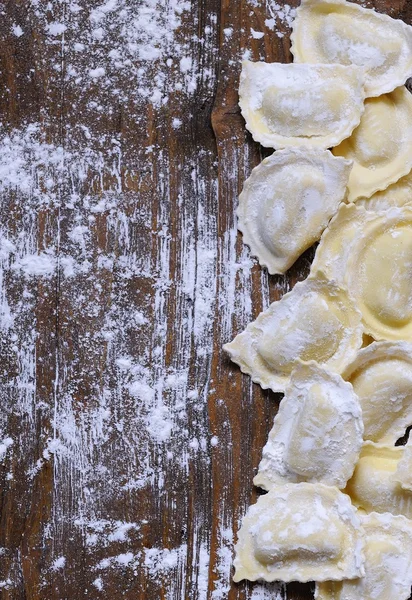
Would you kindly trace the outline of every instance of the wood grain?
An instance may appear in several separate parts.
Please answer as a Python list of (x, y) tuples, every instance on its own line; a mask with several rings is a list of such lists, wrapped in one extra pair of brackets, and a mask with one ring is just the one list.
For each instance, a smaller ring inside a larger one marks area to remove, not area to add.
[[(72, 11), (73, 2), (54, 0), (45, 7), (27, 0), (0, 2), (0, 117), (3, 138), (37, 123), (36, 141), (41, 142), (42, 158), (34, 161), (35, 144), (29, 147), (36, 187), (25, 191), (16, 183), (1, 186), (0, 229), (16, 245), (11, 258), (1, 258), (1, 295), (15, 316), (12, 327), (1, 326), (1, 435), (14, 440), (1, 465), (0, 583), (4, 600), (75, 600), (84, 598), (226, 600), (311, 599), (311, 585), (235, 585), (230, 581), (233, 538), (246, 507), (257, 499), (252, 481), (280, 396), (254, 386), (223, 354), (221, 348), (266, 306), (307, 276), (313, 252), (309, 250), (285, 277), (270, 277), (253, 262), (235, 230), (235, 209), (243, 181), (265, 154), (246, 131), (236, 102), (240, 59), (246, 49), (254, 60), (290, 62), (289, 29), (278, 21), (279, 38), (265, 24), (270, 6), (244, 0), (193, 0), (174, 36), (198, 67), (194, 93), (179, 92), (179, 55), (170, 57), (175, 66), (166, 72), (163, 62), (154, 62), (152, 76), (162, 74), (168, 101), (160, 107), (135, 92), (140, 83), (124, 70), (110, 71), (108, 79), (89, 84), (69, 76), (70, 67), (86, 73), (98, 55), (76, 52), (75, 43), (90, 31), (90, 11), (103, 2), (79, 0), (80, 11)], [(50, 253), (57, 267), (45, 275), (28, 276), (16, 261), (27, 253)], [(378, 0), (366, 4), (412, 24), (412, 5), (405, 1)], [(166, 570), (167, 554), (161, 554), (162, 565), (149, 565), (150, 549), (174, 551), (175, 562)], [(62, 163), (43, 164), (46, 145), (62, 148)], [(163, 421), (154, 421), (159, 405), (173, 426), (159, 442)], [(51, 39), (46, 28), (53, 22), (65, 22), (65, 35)], [(102, 57), (119, 34), (114, 16), (111, 37), (102, 44)], [(125, 537), (113, 533), (121, 522), (131, 525)], [(136, 386), (145, 376), (153, 393)], [(252, 39), (251, 28), (266, 34), (260, 39)], [(41, 190), (48, 202), (39, 200), (32, 189)], [(17, 24), (23, 29), (20, 38), (12, 33)], [(65, 557), (60, 568), (54, 561)]]

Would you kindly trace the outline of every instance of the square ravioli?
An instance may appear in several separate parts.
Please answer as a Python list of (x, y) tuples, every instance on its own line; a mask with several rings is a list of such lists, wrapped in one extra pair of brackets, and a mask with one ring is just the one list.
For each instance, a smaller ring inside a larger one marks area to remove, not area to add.
[(363, 430), (362, 413), (358, 398), (351, 385), (343, 380), (339, 375), (321, 368), (314, 362), (307, 364), (298, 364), (293, 371), (285, 396), (282, 400), (266, 445), (263, 449), (262, 458), (254, 484), (268, 490), (275, 485), (306, 481), (344, 488), (348, 480), (352, 476), (363, 441)]
[(409, 600), (412, 583), (412, 521), (400, 516), (395, 516), (389, 513), (383, 514), (371, 513), (373, 514), (360, 516), (365, 533), (365, 576), (361, 578), (339, 582), (318, 583), (316, 587), (315, 600)]
[(320, 581), (349, 579), (364, 575), (363, 531), (355, 509), (347, 496), (334, 487), (328, 487), (321, 484), (299, 483), (273, 487), (267, 494), (260, 496), (256, 504), (250, 507), (242, 522), (236, 546), (235, 570), (234, 581), (245, 579), (253, 581), (260, 579), (267, 581)]

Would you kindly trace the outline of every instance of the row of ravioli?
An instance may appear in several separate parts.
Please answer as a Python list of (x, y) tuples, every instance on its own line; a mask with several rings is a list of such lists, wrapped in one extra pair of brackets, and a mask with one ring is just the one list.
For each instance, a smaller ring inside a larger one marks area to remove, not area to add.
[(251, 252), (271, 274), (284, 274), (307, 248), (317, 241), (342, 201), (354, 202), (374, 211), (403, 206), (410, 201), (412, 188), (412, 96), (403, 85), (412, 72), (412, 26), (344, 0), (303, 0), (294, 22), (291, 49), (295, 62), (287, 64), (244, 61), (240, 78), (239, 103), (248, 129), (261, 145), (279, 150), (254, 169), (240, 196), (238, 212), (238, 226)]
[(395, 443), (412, 423), (412, 344), (404, 342), (374, 342), (360, 350), (341, 375), (321, 366), (316, 361), (300, 362), (293, 369), (260, 462), (254, 484), (267, 492), (248, 511), (238, 535), (235, 564), (235, 581), (248, 580), (317, 581), (315, 597), (321, 600), (368, 600), (409, 600), (412, 583), (412, 444), (395, 447)]
[(233, 361), (261, 387), (284, 393), (253, 484), (266, 491), (248, 511), (238, 532), (234, 580), (315, 581), (317, 600), (409, 600), (412, 583), (412, 441), (404, 447), (394, 445), (412, 423), (412, 115), (412, 97), (403, 85), (412, 72), (412, 26), (343, 0), (302, 0), (293, 28), (292, 43), (293, 65), (243, 62), (239, 91), (241, 112), (255, 141), (278, 150), (253, 170), (239, 198), (238, 226), (251, 252), (271, 274), (284, 274), (303, 252), (320, 239), (308, 279), (273, 304), (224, 348)]

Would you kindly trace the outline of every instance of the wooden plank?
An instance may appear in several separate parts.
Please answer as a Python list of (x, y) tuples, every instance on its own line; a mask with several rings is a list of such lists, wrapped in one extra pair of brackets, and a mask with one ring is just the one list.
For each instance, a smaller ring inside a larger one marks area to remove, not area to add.
[[(311, 585), (233, 585), (230, 578), (234, 535), (247, 506), (257, 498), (251, 481), (281, 396), (259, 389), (223, 356), (221, 348), (266, 306), (307, 275), (313, 251), (308, 251), (285, 277), (270, 277), (253, 262), (236, 231), (235, 210), (241, 184), (265, 154), (246, 132), (237, 104), (239, 61), (247, 50), (254, 60), (290, 62), (288, 26), (273, 3), (219, 0), (169, 0), (155, 11), (149, 0), (17, 2), (1, 4), (0, 43), (0, 230), (1, 319), (0, 444), (9, 443), (1, 467), (0, 583), (5, 600), (57, 600), (78, 598), (228, 600), (302, 599), (311, 597)], [(368, 5), (412, 23), (412, 9), (407, 2), (377, 1)], [(142, 59), (142, 51), (162, 51), (156, 59)], [(272, 17), (280, 38), (266, 23)], [(252, 30), (265, 33), (261, 39), (253, 38)]]

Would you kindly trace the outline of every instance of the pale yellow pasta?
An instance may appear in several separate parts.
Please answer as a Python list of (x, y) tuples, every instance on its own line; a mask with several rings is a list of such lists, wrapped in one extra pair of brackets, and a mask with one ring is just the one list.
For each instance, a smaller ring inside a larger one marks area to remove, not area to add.
[(239, 90), (239, 104), (248, 129), (255, 140), (267, 147), (280, 149), (292, 146), (316, 147), (325, 149), (337, 145), (351, 134), (360, 121), (360, 117), (364, 110), (364, 71), (361, 67), (336, 65), (302, 65), (243, 61)]
[(400, 460), (398, 464), (397, 469), (394, 475), (394, 480), (400, 484), (403, 489), (412, 492), (412, 442), (410, 438), (407, 444), (404, 449), (403, 455)]
[(412, 492), (402, 488), (400, 484), (395, 480), (395, 476), (399, 462), (402, 458), (404, 451), (403, 447), (386, 446), (367, 441), (362, 448), (359, 460), (356, 466), (353, 476), (346, 487), (345, 491), (351, 498), (355, 506), (367, 512), (389, 513), (402, 515), (408, 518), (412, 518)]
[(342, 377), (351, 383), (361, 405), (364, 425), (364, 438), (381, 444), (394, 445), (396, 441), (404, 435), (406, 428), (412, 424), (412, 344), (405, 342), (375, 342), (360, 350), (356, 358), (343, 372)]
[(264, 448), (258, 472), (254, 479), (254, 484), (268, 490), (275, 485), (290, 482), (318, 482), (343, 488), (352, 474), (363, 442), (363, 432), (362, 413), (358, 399), (351, 385), (347, 383), (337, 374), (322, 369), (314, 361), (307, 364), (298, 363), (292, 373), (291, 379), (274, 421), (267, 443)]
[(292, 291), (284, 296), (280, 301), (275, 302), (230, 343), (226, 344), (224, 348), (234, 362), (238, 364), (243, 372), (251, 375), (253, 381), (260, 384), (263, 388), (270, 388), (275, 391), (284, 391), (297, 360), (309, 361), (313, 360), (336, 372), (341, 372), (354, 358), (362, 343), (362, 335), (361, 316), (345, 290), (328, 281), (320, 272), (316, 276), (296, 285)]
[(363, 532), (359, 520), (349, 498), (334, 487), (328, 487), (321, 484), (299, 483), (273, 487), (267, 494), (260, 496), (256, 504), (250, 507), (242, 522), (236, 546), (235, 569), (234, 581), (245, 579), (252, 580), (281, 581), (340, 580), (364, 575)]
[(392, 184), (387, 189), (375, 193), (369, 198), (360, 198), (355, 201), (358, 206), (363, 206), (366, 210), (378, 212), (391, 209), (393, 207), (399, 207), (410, 204), (412, 203), (412, 172), (410, 172), (398, 181)]
[(339, 582), (317, 583), (315, 594), (315, 600), (408, 600), (410, 597), (412, 581), (412, 521), (402, 516), (395, 516), (389, 513), (383, 514), (372, 513), (360, 516), (365, 533), (365, 577)]
[(238, 228), (243, 232), (243, 241), (250, 246), (252, 255), (257, 256), (261, 265), (267, 267), (269, 273), (284, 273), (307, 248), (317, 241), (346, 194), (346, 187), (352, 163), (343, 159), (334, 157), (329, 151), (314, 149), (289, 148), (274, 153), (253, 170), (251, 175), (246, 181), (239, 199), (238, 216)]
[(368, 99), (365, 103), (365, 109), (359, 125), (350, 138), (345, 140), (333, 150), (334, 154), (354, 161), (348, 185), (349, 192), (348, 197), (349, 201), (355, 201), (360, 198), (369, 198), (378, 191), (383, 190), (410, 172), (412, 167), (412, 95), (405, 87), (401, 87), (388, 94), (375, 98)]
[(380, 96), (391, 91), (405, 83), (412, 73), (412, 27), (399, 20), (392, 19), (389, 16), (344, 0), (302, 0), (293, 26), (291, 51), (297, 63), (339, 63), (345, 65), (353, 64), (366, 68), (366, 96)]

